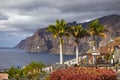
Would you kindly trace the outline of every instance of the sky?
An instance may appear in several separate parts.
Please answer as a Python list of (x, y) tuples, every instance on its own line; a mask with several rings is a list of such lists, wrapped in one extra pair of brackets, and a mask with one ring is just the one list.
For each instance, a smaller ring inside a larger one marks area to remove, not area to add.
[(19, 42), (29, 36), (32, 36), (34, 32), (41, 28), (48, 27), (48, 25), (53, 24), (55, 23), (56, 19), (64, 19), (68, 22), (72, 22), (77, 21), (77, 23), (86, 22), (103, 16), (115, 14), (120, 15), (120, 0), (0, 0), (0, 47), (12, 47), (16, 46)]

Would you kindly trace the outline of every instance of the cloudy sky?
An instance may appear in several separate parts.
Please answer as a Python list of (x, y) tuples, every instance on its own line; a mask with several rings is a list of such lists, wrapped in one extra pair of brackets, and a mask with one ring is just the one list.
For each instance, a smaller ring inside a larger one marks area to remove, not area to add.
[(83, 22), (87, 21), (107, 15), (116, 14), (120, 15), (120, 0), (0, 0), (0, 47), (12, 47), (16, 45), (23, 39), (27, 37), (32, 35), (37, 29), (41, 28), (46, 27), (50, 24), (52, 24), (54, 23), (56, 19), (64, 19), (68, 22), (74, 22), (72, 21)]

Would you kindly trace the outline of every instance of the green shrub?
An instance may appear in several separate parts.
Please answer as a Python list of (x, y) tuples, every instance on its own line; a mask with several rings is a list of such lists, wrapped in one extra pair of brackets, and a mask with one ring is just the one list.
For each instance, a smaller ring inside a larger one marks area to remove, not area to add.
[(41, 70), (46, 66), (44, 64), (40, 62), (40, 63), (35, 62), (31, 62), (30, 64), (26, 66), (22, 69), (20, 69), (12, 67), (9, 69), (7, 73), (9, 74), (9, 79), (11, 79), (20, 80), (18, 79), (26, 80), (27, 79), (32, 80), (36, 79), (34, 80), (39, 80), (40, 76), (45, 74), (45, 71)]

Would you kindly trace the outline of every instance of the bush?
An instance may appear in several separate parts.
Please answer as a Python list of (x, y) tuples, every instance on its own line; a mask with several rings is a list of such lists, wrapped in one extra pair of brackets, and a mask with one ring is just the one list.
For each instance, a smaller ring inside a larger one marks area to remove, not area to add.
[(17, 68), (11, 67), (8, 71), (7, 73), (9, 74), (9, 79), (14, 79), (19, 80), (20, 76), (21, 78), (23, 74), (22, 70), (21, 70)]
[(117, 76), (115, 72), (111, 69), (102, 69), (96, 68), (98, 69), (91, 67), (92, 68), (78, 67), (72, 67), (74, 68), (70, 68), (58, 70), (50, 74), (49, 80), (117, 80)]
[(31, 62), (30, 64), (26, 66), (22, 69), (18, 69), (18, 68), (11, 67), (7, 72), (9, 75), (9, 79), (14, 80), (28, 80), (26, 79), (33, 80), (40, 80), (40, 76), (44, 75), (45, 73), (46, 72), (42, 70), (45, 66), (43, 63), (39, 62)]

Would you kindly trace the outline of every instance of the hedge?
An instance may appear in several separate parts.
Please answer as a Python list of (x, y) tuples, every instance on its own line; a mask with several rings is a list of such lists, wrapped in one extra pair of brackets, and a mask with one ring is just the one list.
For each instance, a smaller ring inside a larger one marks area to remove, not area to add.
[(49, 80), (117, 80), (117, 76), (116, 72), (115, 72), (111, 69), (103, 69), (91, 67), (90, 68), (82, 67), (70, 67), (72, 68), (63, 69), (55, 71), (50, 74)]

